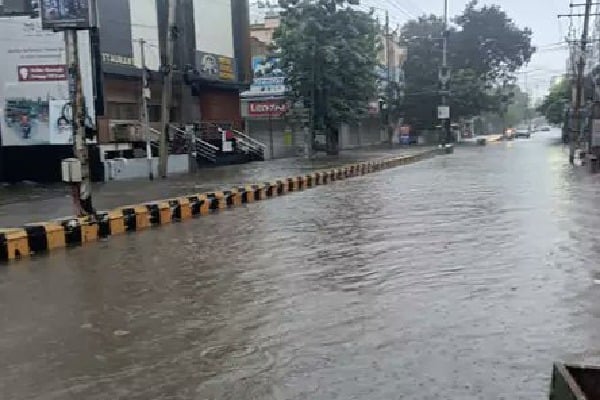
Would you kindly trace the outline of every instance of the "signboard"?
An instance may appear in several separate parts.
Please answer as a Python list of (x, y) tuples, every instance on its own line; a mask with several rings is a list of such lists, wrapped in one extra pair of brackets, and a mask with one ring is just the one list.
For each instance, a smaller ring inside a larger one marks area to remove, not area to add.
[(91, 9), (90, 4), (92, 0), (41, 0), (41, 8), (42, 28), (57, 31), (71, 29), (89, 29), (91, 26)]
[(67, 78), (67, 69), (65, 65), (18, 65), (17, 70), (18, 78), (19, 82), (31, 82), (40, 81), (44, 82), (53, 81), (65, 81)]
[(279, 117), (286, 113), (288, 109), (287, 103), (280, 101), (251, 101), (248, 105), (248, 116), (253, 117), (262, 117), (275, 116)]
[(252, 58), (253, 82), (247, 95), (258, 94), (282, 94), (286, 92), (285, 81), (285, 77), (280, 64), (280, 59), (277, 57), (261, 55)]
[(220, 56), (218, 57), (219, 71), (219, 79), (226, 81), (235, 80), (235, 73), (233, 64), (233, 60), (228, 57)]
[(438, 106), (438, 119), (442, 119), (442, 120), (451, 118), (450, 117), (450, 107), (448, 106), (440, 105), (442, 106)]
[[(17, 146), (69, 144), (71, 139), (70, 133), (66, 133), (65, 121), (61, 119), (64, 105), (69, 97), (69, 91), (65, 61), (64, 35), (42, 29), (41, 18), (19, 17), (0, 18), (0, 32), (7, 38), (17, 38), (13, 40), (0, 40), (0, 78), (0, 133), (2, 137), (2, 146)], [(84, 98), (93, 99), (93, 86), (89, 37), (86, 31), (77, 32)], [(93, 100), (85, 101), (89, 118), (87, 123), (93, 123), (95, 119)]]
[(196, 51), (196, 67), (200, 76), (206, 79), (227, 81), (231, 80), (235, 80), (235, 72), (234, 61), (232, 58), (206, 52)]

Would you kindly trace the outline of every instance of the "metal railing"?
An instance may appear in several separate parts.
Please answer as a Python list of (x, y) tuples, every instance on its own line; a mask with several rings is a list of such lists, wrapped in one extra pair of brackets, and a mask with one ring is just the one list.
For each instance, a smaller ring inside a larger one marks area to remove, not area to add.
[(214, 163), (216, 162), (217, 154), (219, 148), (193, 135), (192, 134), (190, 138), (190, 133), (173, 125), (169, 125), (169, 129), (173, 132), (174, 136), (185, 139), (185, 143), (189, 143), (190, 139), (194, 141), (194, 149), (196, 155), (206, 159)]
[(234, 136), (242, 151), (248, 152), (258, 156), (263, 160), (266, 148), (265, 144), (239, 131), (231, 130)]

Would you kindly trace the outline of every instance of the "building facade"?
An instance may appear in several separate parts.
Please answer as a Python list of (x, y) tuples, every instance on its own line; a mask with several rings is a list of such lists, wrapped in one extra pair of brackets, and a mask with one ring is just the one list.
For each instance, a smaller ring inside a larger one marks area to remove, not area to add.
[[(140, 126), (142, 99), (142, 72), (147, 69), (150, 80), (150, 97), (148, 101), (148, 114), (151, 127), (161, 132), (162, 66), (166, 65), (167, 15), (167, 0), (97, 0), (97, 40), (85, 30), (80, 32), (79, 42), (88, 119), (95, 132), (93, 155), (100, 163), (114, 157), (133, 158), (143, 156), (145, 136)], [(57, 124), (68, 98), (67, 77), (64, 56), (63, 34), (42, 30), (39, 16), (5, 16), (0, 18), (0, 52), (6, 61), (0, 68), (0, 135), (2, 142), (0, 149), (0, 180), (60, 180), (60, 160), (71, 153), (71, 133)], [(240, 106), (240, 92), (247, 89), (251, 77), (248, 0), (178, 0), (176, 21), (177, 31), (173, 71), (173, 98), (169, 119), (173, 124), (184, 125), (195, 123), (214, 124), (243, 128)], [(27, 168), (18, 165), (21, 159), (36, 159), (35, 165)], [(19, 119), (31, 119), (29, 133), (21, 129)], [(17, 37), (21, 40), (9, 41), (8, 37)]]

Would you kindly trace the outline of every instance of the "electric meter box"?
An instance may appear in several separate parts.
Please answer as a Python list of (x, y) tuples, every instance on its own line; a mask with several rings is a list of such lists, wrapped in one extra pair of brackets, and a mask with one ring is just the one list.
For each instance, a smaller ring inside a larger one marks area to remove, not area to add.
[(82, 180), (82, 169), (80, 160), (73, 158), (68, 158), (61, 161), (62, 171), (62, 178), (63, 182), (74, 183), (80, 183)]

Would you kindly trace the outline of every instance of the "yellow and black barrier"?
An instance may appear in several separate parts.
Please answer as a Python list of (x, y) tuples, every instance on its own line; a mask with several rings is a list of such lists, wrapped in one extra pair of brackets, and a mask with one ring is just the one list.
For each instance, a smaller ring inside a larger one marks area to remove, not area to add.
[(167, 202), (153, 202), (151, 203), (145, 204), (149, 214), (150, 224), (153, 225), (161, 225), (171, 223), (173, 218), (171, 205)]
[(88, 243), (97, 241), (99, 237), (99, 224), (94, 221), (90, 221), (89, 218), (81, 218), (74, 217), (60, 220), (60, 222), (64, 230), (65, 242), (66, 246), (77, 246)]
[(147, 207), (143, 205), (134, 205), (130, 206), (123, 207), (119, 209), (123, 216), (124, 225), (127, 232), (139, 231), (147, 229), (151, 227), (150, 213)]
[(439, 149), (414, 155), (394, 157), (390, 159), (357, 163), (337, 168), (330, 168), (303, 175), (278, 179), (260, 184), (245, 185), (222, 191), (196, 194), (140, 204), (121, 207), (110, 211), (99, 212), (95, 221), (85, 218), (69, 217), (47, 222), (28, 224), (20, 228), (0, 229), (0, 261), (10, 261), (71, 246), (79, 246), (128, 232), (136, 232), (174, 222), (180, 222), (203, 216), (224, 209), (280, 196), (290, 192), (298, 191), (365, 174), (416, 162), (441, 153)]
[(5, 261), (10, 261), (30, 256), (30, 250), (27, 232), (23, 229), (2, 229), (0, 232), (0, 260)]
[(64, 227), (56, 222), (43, 222), (39, 223), (26, 224), (24, 228), (27, 234), (29, 247), (30, 251), (35, 254), (66, 247), (66, 239)]

